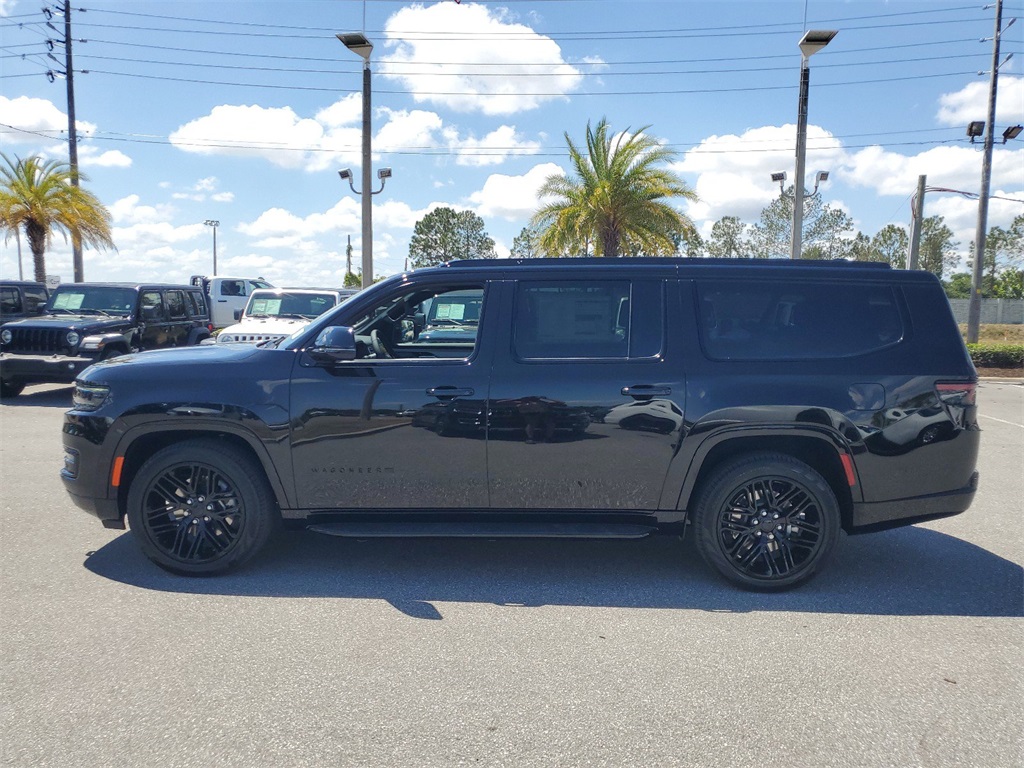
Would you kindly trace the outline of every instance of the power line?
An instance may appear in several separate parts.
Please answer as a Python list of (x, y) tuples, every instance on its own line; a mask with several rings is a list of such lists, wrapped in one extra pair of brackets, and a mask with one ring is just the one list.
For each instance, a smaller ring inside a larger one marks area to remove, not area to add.
[[(304, 91), (342, 93), (357, 93), (357, 90), (297, 85), (280, 85), (261, 83), (247, 83), (189, 78), (180, 78), (163, 75), (152, 75), (91, 69), (92, 73), (114, 76), (218, 86), (299, 90)], [(788, 85), (742, 87), (716, 87), (685, 89), (674, 89), (585, 92), (573, 91), (572, 96), (627, 96), (757, 92), (773, 90), (794, 90), (795, 86)], [(822, 88), (895, 82), (928, 78), (959, 77), (976, 75), (976, 70), (933, 73), (816, 84), (815, 88)], [(416, 91), (418, 96), (454, 96), (484, 98), (499, 96), (524, 97), (561, 97), (569, 94), (563, 91), (555, 92), (520, 92), (496, 94), (437, 91)], [(375, 93), (409, 95), (405, 90), (375, 89)]]

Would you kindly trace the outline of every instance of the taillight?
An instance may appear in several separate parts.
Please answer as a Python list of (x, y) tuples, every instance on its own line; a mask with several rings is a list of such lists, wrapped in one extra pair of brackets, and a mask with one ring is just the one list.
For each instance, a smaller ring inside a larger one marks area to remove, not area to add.
[(935, 386), (936, 393), (944, 404), (954, 406), (972, 406), (976, 404), (976, 392), (977, 384), (972, 382), (938, 382)]

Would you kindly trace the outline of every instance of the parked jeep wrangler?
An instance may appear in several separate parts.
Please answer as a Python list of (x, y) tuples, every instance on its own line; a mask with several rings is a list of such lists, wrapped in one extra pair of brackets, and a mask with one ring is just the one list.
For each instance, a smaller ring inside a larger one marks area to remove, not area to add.
[[(281, 523), (339, 536), (432, 536), (628, 538), (690, 530), (705, 561), (732, 582), (748, 589), (781, 590), (803, 583), (822, 568), (841, 535), (913, 524), (965, 512), (976, 493), (979, 432), (975, 401), (977, 377), (940, 284), (931, 273), (841, 262), (674, 259), (569, 259), (463, 261), (399, 275), (372, 286), (277, 344), (204, 346), (96, 364), (78, 375), (73, 409), (65, 415), (63, 481), (74, 502), (113, 529), (129, 525), (147, 557), (176, 574), (224, 572), (254, 557)], [(475, 333), (425, 334), (425, 307), (450, 316), (454, 305), (474, 307)]]
[(61, 285), (52, 293), (41, 316), (5, 323), (0, 329), (0, 396), (11, 397), (18, 395), (28, 383), (73, 382), (76, 376), (96, 361), (139, 351), (197, 344), (211, 334), (209, 313), (203, 290), (189, 286), (154, 284), (72, 283)]

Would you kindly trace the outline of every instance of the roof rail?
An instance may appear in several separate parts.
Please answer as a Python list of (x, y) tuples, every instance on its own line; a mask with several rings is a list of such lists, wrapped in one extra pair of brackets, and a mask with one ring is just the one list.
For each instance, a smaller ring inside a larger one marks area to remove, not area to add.
[(626, 257), (620, 258), (586, 257), (571, 257), (569, 258), (526, 258), (453, 260), (438, 265), (444, 267), (480, 267), (511, 266), (547, 267), (577, 265), (581, 266), (608, 265), (620, 263), (633, 265), (646, 264), (685, 266), (690, 265), (727, 265), (770, 266), (774, 268), (785, 268), (790, 267), (892, 269), (888, 263), (839, 260), (822, 260), (779, 258), (710, 258), (688, 257)]

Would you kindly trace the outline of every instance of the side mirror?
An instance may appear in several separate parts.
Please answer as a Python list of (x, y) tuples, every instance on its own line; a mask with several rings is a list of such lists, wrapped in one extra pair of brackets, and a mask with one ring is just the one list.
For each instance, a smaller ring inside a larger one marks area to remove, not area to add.
[(355, 334), (351, 327), (343, 326), (330, 326), (321, 331), (314, 342), (313, 346), (307, 350), (311, 358), (319, 364), (324, 365), (331, 365), (341, 362), (355, 359), (357, 355)]
[(239, 321), (241, 318), (243, 309), (235, 309), (233, 313), (233, 316), (235, 321)]

